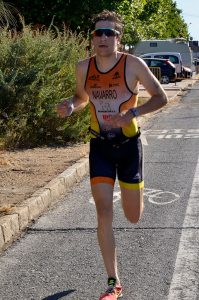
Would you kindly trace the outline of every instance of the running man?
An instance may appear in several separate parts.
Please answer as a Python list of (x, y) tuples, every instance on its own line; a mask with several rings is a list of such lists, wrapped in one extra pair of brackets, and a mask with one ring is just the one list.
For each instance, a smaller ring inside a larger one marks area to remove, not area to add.
[[(71, 115), (73, 111), (83, 108), (89, 103), (91, 115), (91, 133), (89, 161), (90, 165), (90, 176), (91, 188), (96, 207), (98, 226), (97, 232), (99, 244), (108, 278), (108, 286), (105, 292), (100, 296), (99, 300), (113, 300), (122, 296), (122, 288), (118, 273), (117, 264), (116, 248), (112, 224), (113, 220), (113, 192), (116, 175), (120, 184), (122, 205), (126, 218), (132, 223), (137, 223), (142, 215), (144, 205), (143, 200), (143, 187), (144, 189), (142, 146), (136, 118), (143, 115), (159, 109), (167, 104), (168, 99), (162, 87), (141, 59), (132, 55), (119, 52), (118, 47), (122, 36), (123, 26), (120, 16), (116, 13), (105, 10), (93, 18), (92, 44), (95, 55), (79, 62), (76, 68), (76, 90), (74, 95), (70, 100), (65, 99), (57, 106), (58, 115), (63, 118)], [(139, 83), (142, 83), (151, 96), (149, 100), (142, 105), (137, 106), (138, 98)]]

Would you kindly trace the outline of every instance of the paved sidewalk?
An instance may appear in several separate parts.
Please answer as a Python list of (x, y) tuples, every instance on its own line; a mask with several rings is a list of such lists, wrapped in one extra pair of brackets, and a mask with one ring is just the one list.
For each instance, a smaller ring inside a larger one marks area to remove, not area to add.
[[(5, 249), (24, 232), (26, 228), (44, 212), (47, 208), (58, 200), (63, 195), (70, 190), (73, 185), (81, 180), (88, 172), (88, 157), (85, 157), (62, 173), (52, 180), (45, 186), (34, 193), (31, 197), (26, 200), (20, 205), (13, 210), (11, 214), (0, 217), (0, 251)], [(174, 99), (184, 91), (192, 86), (196, 80), (188, 79), (178, 83), (163, 86), (166, 91), (170, 101)], [(139, 96), (144, 98), (150, 95), (141, 87)], [(142, 124), (145, 120), (143, 117), (143, 121)]]
[[(197, 81), (195, 80), (199, 80), (199, 76), (198, 75), (198, 79), (196, 77), (193, 79), (186, 79), (182, 81), (174, 83), (166, 84), (162, 85), (168, 96), (170, 100), (174, 98), (178, 95), (181, 94), (182, 91), (186, 90), (192, 86), (192, 85)], [(150, 96), (148, 92), (141, 86), (139, 96), (144, 98), (148, 98)]]

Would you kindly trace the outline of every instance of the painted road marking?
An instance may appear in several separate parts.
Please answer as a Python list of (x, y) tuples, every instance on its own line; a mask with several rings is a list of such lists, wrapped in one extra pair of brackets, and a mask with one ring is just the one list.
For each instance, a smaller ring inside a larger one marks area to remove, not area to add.
[(163, 191), (158, 189), (153, 189), (145, 188), (144, 191), (144, 196), (147, 197), (148, 197), (148, 201), (153, 204), (160, 205), (166, 205), (172, 203), (176, 201), (180, 198), (180, 196), (179, 194), (167, 191)]
[[(153, 189), (145, 188), (144, 191), (144, 197), (147, 198), (150, 203), (158, 205), (166, 205), (172, 203), (176, 201), (180, 198), (180, 195), (177, 194), (172, 192), (160, 190), (158, 189)], [(118, 191), (116, 190), (113, 195), (113, 201), (114, 203), (121, 200), (121, 194), (119, 190)], [(89, 200), (90, 203), (94, 204), (94, 201), (92, 197)], [(117, 185), (117, 189), (119, 188)]]
[(199, 129), (165, 129), (161, 130), (150, 130), (142, 131), (141, 137), (142, 143), (144, 146), (148, 146), (147, 136), (148, 137), (154, 137), (158, 139), (194, 139), (199, 138)]
[(199, 286), (199, 275), (198, 271), (199, 259), (199, 233), (197, 229), (199, 225), (199, 157), (198, 159), (191, 191), (189, 199), (185, 217), (177, 255), (173, 276), (169, 292), (168, 300), (196, 300)]
[(148, 143), (145, 135), (143, 134), (141, 134), (141, 139), (142, 143), (144, 146), (148, 146)]
[(148, 137), (154, 137), (158, 139), (194, 139), (199, 138), (199, 129), (164, 129), (162, 130), (149, 130), (143, 131), (143, 135), (147, 136)]

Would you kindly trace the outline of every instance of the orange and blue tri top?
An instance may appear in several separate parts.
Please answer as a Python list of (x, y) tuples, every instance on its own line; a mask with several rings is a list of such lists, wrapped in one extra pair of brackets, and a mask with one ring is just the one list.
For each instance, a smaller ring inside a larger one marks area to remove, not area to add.
[(112, 69), (107, 72), (102, 72), (98, 69), (95, 56), (91, 57), (89, 63), (85, 84), (85, 88), (89, 96), (90, 101), (91, 121), (91, 129), (105, 136), (112, 137), (117, 137), (122, 136), (131, 137), (136, 135), (138, 131), (138, 126), (135, 118), (133, 118), (131, 123), (127, 126), (122, 128), (111, 128), (107, 125), (106, 121), (112, 116), (118, 113), (129, 109), (137, 106), (138, 97), (137, 93), (132, 92), (127, 84), (125, 70), (126, 72), (126, 61), (128, 54), (122, 54), (119, 60)]

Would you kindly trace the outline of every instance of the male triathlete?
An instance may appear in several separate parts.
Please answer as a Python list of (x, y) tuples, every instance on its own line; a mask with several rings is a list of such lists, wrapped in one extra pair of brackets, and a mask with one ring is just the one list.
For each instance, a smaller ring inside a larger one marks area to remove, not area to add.
[[(119, 277), (117, 267), (116, 248), (112, 225), (113, 219), (113, 192), (115, 180), (117, 175), (121, 190), (121, 199), (124, 212), (126, 217), (130, 222), (134, 223), (138, 222), (143, 210), (143, 189), (144, 185), (143, 174), (142, 148), (139, 129), (137, 124), (136, 117), (140, 116), (159, 109), (167, 103), (167, 97), (163, 89), (159, 83), (142, 60), (132, 55), (123, 53), (118, 51), (118, 46), (122, 35), (123, 27), (119, 14), (105, 10), (93, 18), (93, 24), (92, 41), (94, 53), (92, 57), (79, 62), (76, 69), (76, 78), (77, 82), (75, 95), (68, 101), (67, 98), (58, 105), (58, 114), (62, 117), (67, 117), (74, 111), (84, 107), (89, 101), (91, 116), (91, 129), (90, 154), (89, 158), (90, 166), (90, 172), (91, 188), (96, 207), (98, 224), (98, 239), (108, 278), (108, 286), (105, 292), (100, 296), (100, 300), (113, 300), (122, 296), (122, 288)], [(147, 102), (137, 107), (138, 97), (138, 88), (139, 82), (142, 83), (151, 96)]]

